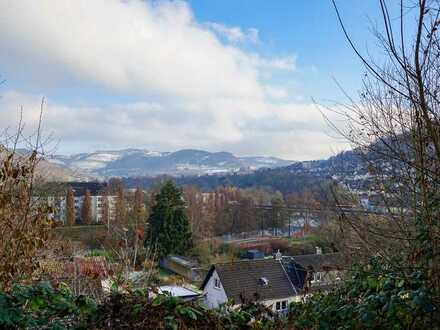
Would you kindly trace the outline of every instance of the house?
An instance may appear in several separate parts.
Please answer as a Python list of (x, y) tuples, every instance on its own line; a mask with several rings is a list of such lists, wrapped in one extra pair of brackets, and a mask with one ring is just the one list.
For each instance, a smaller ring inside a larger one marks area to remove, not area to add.
[(191, 282), (196, 282), (201, 283), (206, 274), (206, 269), (201, 268), (197, 263), (185, 257), (177, 255), (169, 255), (169, 256), (162, 258), (159, 263), (161, 268), (181, 276)]
[(340, 253), (336, 253), (322, 254), (322, 251), (318, 248), (316, 254), (289, 256), (283, 256), (282, 261), (284, 268), (288, 274), (292, 283), (298, 290), (301, 295), (305, 295), (316, 290), (320, 290), (327, 291), (340, 283), (344, 276), (344, 271), (346, 268), (346, 262)]
[(201, 288), (205, 305), (211, 308), (216, 308), (230, 300), (237, 306), (248, 302), (258, 302), (279, 313), (286, 313), (291, 301), (298, 301), (304, 296), (316, 290), (328, 290), (341, 283), (346, 265), (342, 255), (338, 253), (322, 254), (322, 250), (317, 247), (317, 254), (291, 256), (283, 256), (278, 252), (274, 258), (264, 259), (252, 259), (229, 263), (213, 265), (210, 269), (202, 284)]
[(282, 313), (287, 312), (289, 303), (299, 298), (297, 290), (292, 283), (282, 264), (281, 258), (271, 259), (266, 259), (244, 260), (236, 262), (213, 265), (210, 269), (202, 284), (201, 289), (203, 293), (204, 304), (211, 308), (216, 308), (230, 300), (237, 306), (249, 302), (258, 302), (266, 306), (276, 312)]

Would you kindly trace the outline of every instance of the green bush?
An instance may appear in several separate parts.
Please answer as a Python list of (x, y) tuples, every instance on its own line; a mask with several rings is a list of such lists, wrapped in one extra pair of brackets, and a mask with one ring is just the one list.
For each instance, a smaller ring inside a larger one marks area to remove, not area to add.
[(407, 273), (400, 271), (393, 271), (382, 258), (372, 258), (367, 266), (358, 267), (354, 270), (351, 278), (339, 288), (329, 293), (319, 293), (312, 296), (301, 303), (292, 303), (288, 322), (293, 326), (300, 329), (434, 329), (439, 329), (439, 311), (435, 309), (433, 294), (429, 289), (422, 272), (414, 271)]
[(96, 314), (89, 321), (88, 327), (100, 329), (104, 328), (117, 329), (285, 329), (280, 320), (275, 320), (270, 311), (260, 305), (251, 304), (235, 311), (229, 306), (225, 306), (221, 309), (217, 310), (208, 309), (194, 302), (185, 302), (181, 299), (164, 295), (158, 295), (153, 299), (149, 299), (145, 293), (140, 290), (129, 295), (115, 294), (109, 297), (104, 303), (99, 306)]
[(185, 302), (181, 299), (164, 295), (158, 295), (152, 300), (146, 291), (135, 290), (129, 294), (112, 293), (106, 300), (99, 304), (84, 296), (74, 297), (66, 285), (61, 285), (56, 289), (46, 282), (35, 286), (21, 285), (15, 285), (10, 292), (0, 292), (0, 329), (144, 329), (251, 329), (250, 321), (254, 320), (252, 328), (261, 329), (283, 329), (274, 322), (270, 311), (261, 306), (251, 304), (235, 311), (229, 306), (216, 310), (210, 310), (194, 302)]
[(66, 285), (60, 285), (59, 289), (54, 289), (48, 282), (43, 282), (35, 286), (21, 285), (14, 285), (9, 293), (0, 292), (0, 329), (61, 329), (76, 328), (91, 315), (95, 313), (96, 307), (95, 303), (91, 300), (83, 296), (74, 297)]

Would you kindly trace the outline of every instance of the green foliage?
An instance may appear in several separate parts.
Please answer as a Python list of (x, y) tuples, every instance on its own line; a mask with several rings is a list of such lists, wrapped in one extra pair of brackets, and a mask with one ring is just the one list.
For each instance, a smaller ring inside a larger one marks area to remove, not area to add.
[(94, 313), (96, 307), (93, 301), (83, 296), (74, 297), (70, 291), (66, 286), (62, 285), (56, 290), (49, 283), (43, 282), (36, 286), (14, 285), (9, 293), (0, 292), (0, 329), (27, 329), (31, 328), (46, 329), (59, 329), (78, 328), (82, 321)]
[(424, 329), (439, 329), (438, 311), (433, 302), (433, 293), (428, 289), (427, 281), (422, 272), (417, 271), (409, 273), (393, 271), (381, 258), (372, 258), (367, 266), (357, 267), (348, 281), (332, 292), (314, 294), (303, 302), (291, 304), (289, 319), (279, 319), (263, 306), (253, 303), (234, 310), (229, 303), (216, 310), (208, 309), (194, 302), (186, 302), (178, 298), (167, 295), (157, 295), (152, 299), (148, 291), (134, 290), (129, 294), (113, 293), (99, 305), (84, 296), (74, 297), (67, 286), (61, 285), (56, 289), (46, 282), (35, 286), (15, 285), (10, 292), (0, 292), (0, 329), (204, 329)]
[(97, 249), (93, 249), (95, 250), (91, 250), (84, 256), (89, 257), (105, 257), (107, 261), (113, 262), (115, 258), (114, 257), (109, 251), (105, 250)]
[(338, 289), (327, 294), (315, 294), (302, 303), (295, 303), (291, 304), (290, 324), (301, 329), (418, 329), (426, 328), (439, 329), (435, 319), (439, 311), (435, 309), (433, 302), (433, 294), (428, 288), (426, 279), (422, 272), (414, 271), (407, 273), (400, 271), (393, 271), (382, 258), (372, 258), (367, 266), (359, 267), (353, 271), (352, 277)]
[(159, 255), (164, 256), (173, 253), (182, 254), (186, 254), (192, 245), (192, 237), (188, 219), (185, 210), (185, 206), (181, 190), (176, 187), (172, 181), (167, 181), (156, 196), (155, 200), (156, 202), (152, 209), (149, 219), (148, 233), (146, 239), (146, 245), (151, 244), (158, 249)]
[(114, 294), (98, 307), (97, 313), (89, 319), (88, 328), (133, 329), (254, 329), (284, 329), (283, 323), (273, 318), (271, 312), (262, 306), (252, 304), (239, 309), (233, 309), (229, 305), (217, 310), (211, 310), (192, 302), (185, 302), (181, 299), (167, 295), (157, 295), (154, 299), (150, 299), (144, 291), (136, 291), (129, 295)]
[(192, 247), (192, 248), (189, 253), (190, 256), (199, 262), (199, 264), (204, 265), (210, 265), (213, 258), (213, 253), (211, 245), (207, 242), (201, 242), (196, 244)]

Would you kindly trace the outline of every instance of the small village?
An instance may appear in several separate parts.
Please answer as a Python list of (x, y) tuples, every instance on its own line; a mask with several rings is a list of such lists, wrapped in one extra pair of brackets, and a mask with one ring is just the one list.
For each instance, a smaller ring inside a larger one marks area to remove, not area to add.
[[(200, 262), (187, 256), (173, 254), (163, 255), (158, 258), (153, 258), (154, 251), (149, 251), (146, 259), (136, 263), (127, 262), (126, 258), (133, 258), (134, 250), (133, 240), (129, 238), (130, 230), (125, 228), (124, 235), (118, 238), (126, 243), (118, 251), (105, 249), (106, 242), (96, 237), (87, 240), (84, 246), (81, 235), (88, 232), (113, 234), (117, 238), (117, 227), (118, 205), (122, 205), (117, 195), (100, 194), (107, 186), (100, 183), (68, 183), (67, 197), (47, 197), (50, 203), (58, 205), (51, 217), (58, 222), (61, 235), (68, 230), (70, 236), (64, 235), (59, 243), (66, 246), (70, 244), (78, 246), (56, 262), (53, 258), (40, 260), (43, 269), (60, 281), (76, 279), (79, 292), (93, 295), (102, 299), (116, 288), (123, 291), (129, 287), (139, 289), (150, 289), (153, 282), (155, 288), (150, 294), (160, 293), (199, 303), (204, 306), (215, 309), (232, 302), (236, 308), (243, 304), (254, 303), (262, 304), (277, 314), (287, 314), (291, 302), (298, 302), (308, 295), (316, 291), (327, 292), (341, 283), (348, 265), (341, 253), (329, 251), (324, 254), (322, 247), (316, 246), (312, 254), (287, 255), (286, 243), (290, 237), (294, 238), (301, 234), (303, 241), (307, 240), (304, 234), (304, 224), (291, 229), (290, 236), (284, 237), (281, 229), (278, 236), (271, 236), (272, 230), (267, 230), (262, 233), (242, 233), (237, 236), (246, 238), (232, 240), (227, 237), (216, 237), (212, 239), (218, 245), (234, 247), (234, 252), (217, 256), (218, 263)], [(72, 226), (67, 225), (67, 212), (69, 193), (73, 199), (76, 225)], [(89, 212), (93, 220), (84, 222), (84, 215)], [(87, 204), (91, 206), (90, 210), (83, 211)], [(71, 235), (78, 229), (82, 234)], [(274, 242), (284, 249), (282, 253)], [(89, 281), (94, 284), (89, 287)]]
[(325, 0), (317, 1), (293, 0), (0, 0), (0, 330), (401, 330), (440, 329), (440, 0)]

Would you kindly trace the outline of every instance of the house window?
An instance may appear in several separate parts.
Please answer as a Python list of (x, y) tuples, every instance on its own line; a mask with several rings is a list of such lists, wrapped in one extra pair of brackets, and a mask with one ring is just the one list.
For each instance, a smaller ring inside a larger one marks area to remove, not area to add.
[(276, 311), (283, 311), (287, 309), (287, 300), (282, 300), (284, 301), (280, 301), (276, 302)]
[(214, 287), (220, 289), (221, 287), (220, 280), (216, 278), (214, 280)]
[(313, 274), (313, 281), (316, 282), (321, 282), (323, 279), (323, 273), (321, 272), (317, 272)]

